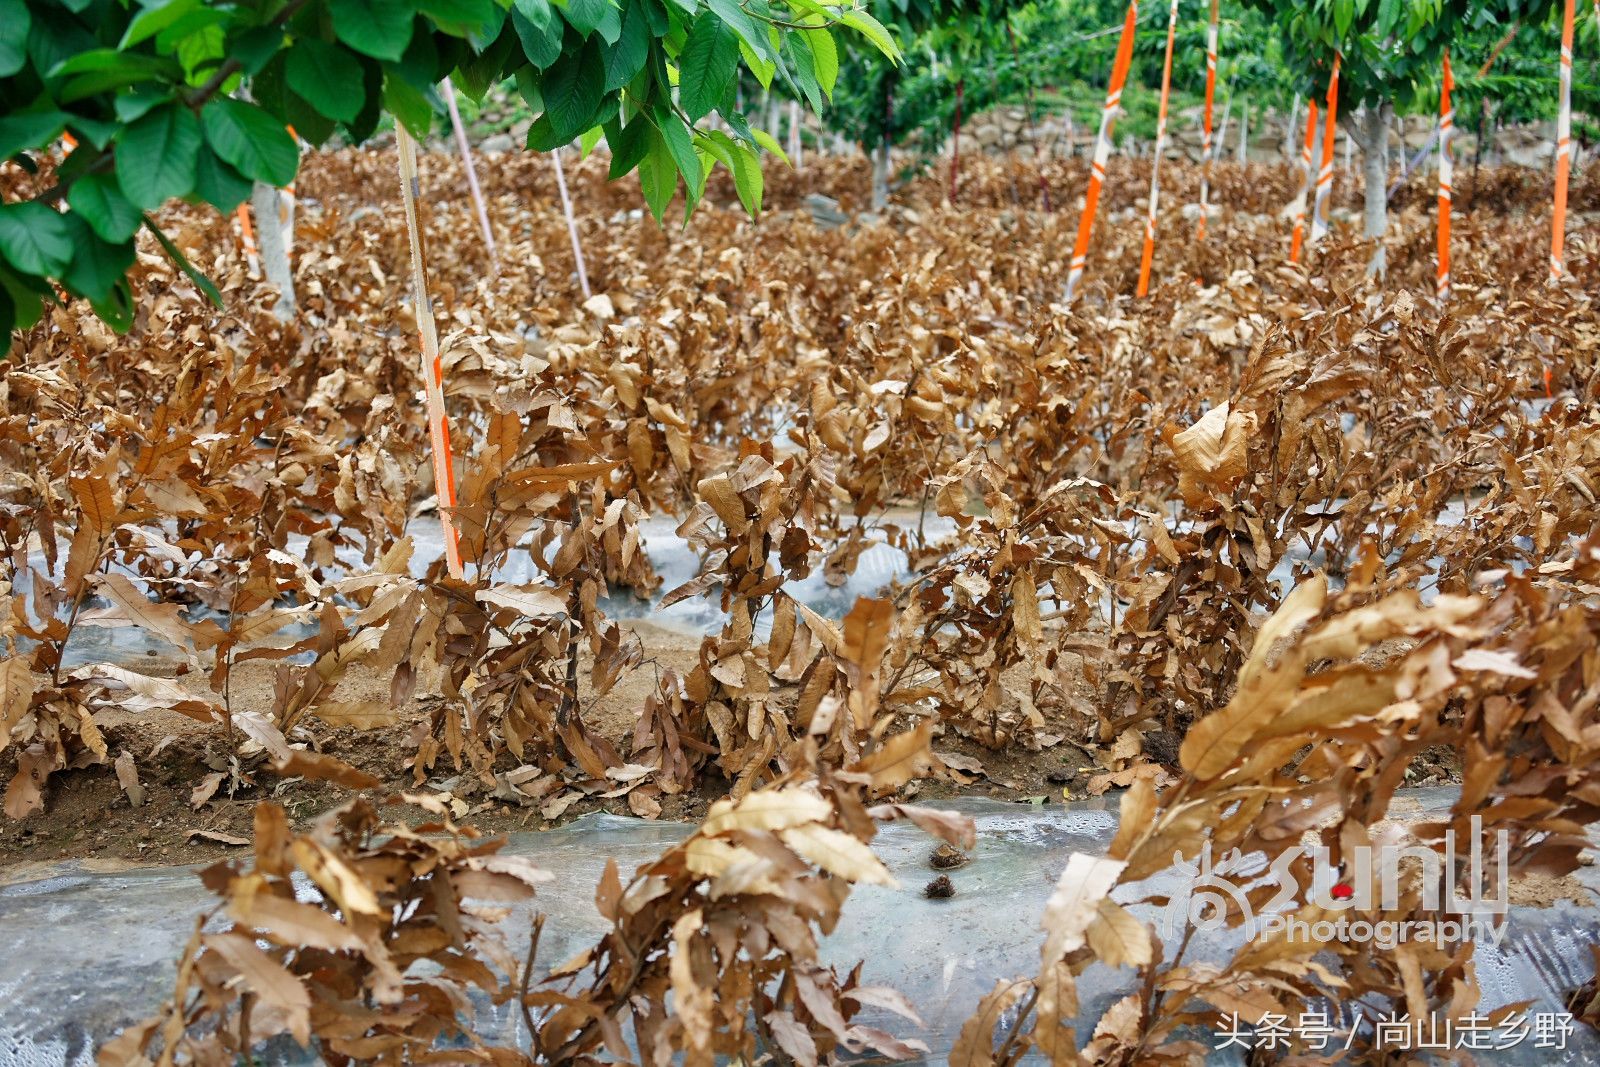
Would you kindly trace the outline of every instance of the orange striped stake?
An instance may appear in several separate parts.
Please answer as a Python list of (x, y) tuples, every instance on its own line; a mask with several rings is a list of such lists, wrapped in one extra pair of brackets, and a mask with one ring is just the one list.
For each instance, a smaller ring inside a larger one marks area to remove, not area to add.
[(1313, 247), (1328, 233), (1328, 209), (1330, 204), (1334, 172), (1334, 156), (1336, 147), (1338, 83), (1342, 54), (1336, 53), (1327, 90), (1323, 145), (1320, 169), (1317, 178), (1310, 242)]
[(450, 514), (457, 504), (449, 431), (442, 390), (442, 366), (425, 264), (425, 250), (418, 222), (418, 203), (420, 196), (415, 142), (402, 124), (396, 123), (400, 181), (409, 241), (416, 316), (421, 342), (423, 361), (422, 369), (433, 463), (434, 484), (442, 529), (447, 570), (451, 578), (462, 579), (463, 573), (457, 534)]
[(1440, 124), (1437, 259), (1437, 276), (1436, 295), (1442, 301), (1449, 298), (1451, 287), (1451, 263), (1450, 256), (1453, 165), (1451, 142), (1453, 135), (1454, 111), (1451, 94), (1455, 84), (1448, 51), (1444, 52), (1440, 106)]
[(1212, 147), (1214, 104), (1218, 57), (1219, 0), (1211, 0), (1207, 37), (1205, 102), (1204, 107), (1202, 156), (1203, 162), (1200, 196), (1200, 209), (1196, 235), (1196, 240), (1204, 240), (1206, 232), (1212, 162)]
[(1148, 296), (1153, 255), (1160, 190), (1159, 185), (1160, 164), (1166, 145), (1166, 131), (1174, 45), (1179, 0), (1171, 0), (1155, 144), (1152, 160), (1150, 192), (1137, 293), (1139, 297)]
[(1308, 101), (1307, 125), (1301, 157), (1303, 180), (1293, 203), (1293, 227), (1290, 254), (1290, 263), (1299, 263), (1304, 235), (1306, 209), (1310, 190), (1314, 182), (1313, 155), (1318, 115), (1317, 105), (1314, 99)]
[(1117, 108), (1131, 62), (1137, 17), (1137, 0), (1129, 0), (1098, 133), (1089, 181), (1066, 286), (1065, 302), (1070, 303), (1085, 269), (1098, 204), (1105, 178)]
[(1571, 154), (1571, 98), (1575, 0), (1565, 0), (1564, 4), (1560, 58), (1559, 108), (1557, 136), (1555, 189), (1550, 270), (1551, 281), (1557, 281), (1564, 272), (1564, 242)]
[(259, 253), (250, 218), (248, 202), (238, 204), (235, 212), (236, 224), (240, 234), (240, 239), (246, 258), (249, 276), (253, 278), (260, 278), (260, 264)]

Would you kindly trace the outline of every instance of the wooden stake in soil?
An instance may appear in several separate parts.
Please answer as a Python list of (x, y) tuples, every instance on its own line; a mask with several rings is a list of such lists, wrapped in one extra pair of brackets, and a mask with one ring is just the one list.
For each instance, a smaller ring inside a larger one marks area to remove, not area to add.
[(457, 534), (450, 512), (457, 505), (449, 430), (442, 390), (442, 366), (425, 264), (425, 249), (418, 219), (419, 185), (415, 142), (402, 124), (396, 123), (396, 130), (403, 204), (408, 233), (414, 293), (413, 297), (422, 350), (422, 369), (433, 463), (434, 484), (442, 530), (447, 571), (452, 578), (461, 579), (463, 574)]
[(444, 93), (453, 128), (458, 150), (462, 158), (470, 194), (474, 204), (485, 246), (488, 253), (492, 270), (498, 271), (497, 249), (467, 136), (461, 118), (451, 80), (447, 77), (443, 82)]
[(1293, 228), (1291, 240), (1290, 263), (1299, 263), (1304, 236), (1306, 208), (1309, 194), (1314, 182), (1313, 155), (1318, 118), (1318, 109), (1316, 100), (1308, 100), (1308, 112), (1304, 143), (1301, 155), (1303, 181), (1293, 203)]
[(1070, 303), (1084, 272), (1099, 200), (1106, 173), (1116, 112), (1131, 61), (1137, 17), (1137, 0), (1130, 0), (1121, 32), (1094, 152), (1089, 182), (1067, 280), (1064, 301)]
[(1564, 0), (1560, 58), (1559, 107), (1557, 134), (1554, 206), (1550, 268), (1551, 281), (1558, 280), (1564, 272), (1564, 243), (1569, 177), (1571, 161), (1571, 98), (1575, 0)]
[(1328, 209), (1330, 205), (1334, 171), (1334, 155), (1336, 150), (1338, 83), (1342, 54), (1336, 52), (1327, 91), (1323, 144), (1320, 168), (1317, 179), (1310, 242), (1313, 247), (1328, 231)]
[(1451, 154), (1451, 142), (1453, 135), (1454, 111), (1451, 95), (1454, 83), (1448, 50), (1443, 55), (1442, 83), (1440, 104), (1437, 260), (1437, 274), (1436, 291), (1438, 299), (1442, 301), (1449, 298), (1451, 285), (1450, 270), (1451, 210), (1452, 204), (1453, 160)]
[(561, 149), (559, 146), (551, 152), (556, 175), (559, 193), (575, 258), (575, 263), (581, 290), (586, 302), (592, 295), (573, 211), (564, 175), (564, 169), (561, 158)]
[(1147, 216), (1137, 291), (1139, 297), (1147, 296), (1149, 289), (1159, 198), (1159, 179), (1161, 160), (1166, 148), (1166, 131), (1178, 5), (1178, 0), (1171, 0), (1155, 144), (1152, 158), (1151, 179)]
[(1203, 115), (1202, 168), (1200, 199), (1200, 210), (1197, 225), (1196, 240), (1204, 240), (1206, 232), (1212, 162), (1213, 117), (1218, 55), (1219, 0), (1211, 0), (1207, 37), (1205, 98)]

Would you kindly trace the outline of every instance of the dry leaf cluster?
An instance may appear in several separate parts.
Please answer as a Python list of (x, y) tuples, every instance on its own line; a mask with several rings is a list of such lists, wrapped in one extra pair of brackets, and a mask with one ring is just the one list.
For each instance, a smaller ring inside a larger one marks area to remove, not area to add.
[[(1109, 894), (1200, 848), (1278, 851), (1313, 830), (1337, 850), (1366, 840), (1418, 752), (1442, 746), (1459, 752), (1464, 791), (1452, 820), (1477, 814), (1517, 835), (1517, 870), (1567, 871), (1595, 809), (1599, 443), (1595, 243), (1575, 233), (1568, 286), (1547, 288), (1541, 190), (1494, 170), (1458, 192), (1456, 298), (1434, 305), (1426, 196), (1402, 192), (1385, 292), (1362, 287), (1367, 251), (1345, 235), (1318, 250), (1308, 271), (1283, 264), (1290, 171), (1222, 167), (1212, 189), (1225, 211), (1201, 245), (1176, 206), (1164, 218), (1153, 297), (1129, 300), (1142, 236), (1140, 161), (1115, 165), (1085, 294), (1072, 310), (1058, 304), (1076, 215), (1037, 211), (1033, 163), (977, 161), (950, 211), (936, 182), (915, 183), (885, 221), (820, 230), (801, 199), (819, 189), (850, 205), (867, 184), (864, 167), (832, 160), (771, 179), (765, 220), (714, 207), (681, 232), (637, 217), (637, 190), (606, 185), (593, 159), (573, 175), (596, 299), (578, 297), (546, 160), (496, 158), (487, 177), (504, 270), (488, 271), (450, 163), (431, 158), (426, 175), (467, 580), (412, 569), (414, 531), (434, 522), (400, 219), (390, 157), (342, 151), (308, 165), (295, 247), (301, 317), (280, 323), (219, 219), (178, 207), (169, 228), (229, 295), (218, 313), (152, 248), (140, 257), (138, 326), (119, 340), (74, 306), (55, 310), (0, 367), (0, 739), (11, 819), (39, 810), (61, 770), (98, 765), (143, 790), (132, 756), (112, 753), (97, 722), (110, 710), (177, 712), (226, 738), (232, 765), (196, 791), (243, 788), (265, 764), (303, 759), (321, 724), (410, 731), (412, 786), (459, 774), (454, 791), (559, 814), (580, 797), (618, 797), (652, 817), (665, 797), (708, 787), (726, 795), (691, 841), (598, 895), (615, 931), (549, 986), (523, 982), (469, 892), (520, 880), (464, 833), (383, 837), (365, 800), (297, 836), (263, 813), (255, 862), (209, 875), (234, 921), (277, 947), (245, 953), (246, 936), (206, 933), (192, 946), (171, 1014), (136, 1038), (201, 1063), (239, 1055), (268, 1031), (348, 1043), (349, 1058), (402, 1057), (447, 1034), (472, 1040), (461, 1010), (466, 985), (542, 1012), (531, 1050), (481, 1050), (493, 1062), (579, 1062), (617, 1046), (623, 1017), (644, 1047), (697, 1060), (765, 1051), (801, 1062), (907, 1047), (849, 1022), (867, 992), (814, 962), (850, 881), (875, 879), (869, 803), (925, 775), (960, 776), (930, 746), (956, 736), (993, 749), (1077, 744), (1098, 763), (1097, 789), (1127, 788), (1113, 854), (1074, 861), (1051, 907), (1039, 974), (999, 986), (966, 1028), (956, 1061), (1010, 1063), (1034, 1049), (1067, 1063), (1197, 1059), (1178, 1031), (1229, 1010), (1256, 1016), (1318, 993), (1460, 1012), (1475, 1004), (1469, 946), (1310, 957), (1256, 942), (1220, 968), (1173, 957)], [(716, 604), (723, 616), (689, 670), (663, 669), (605, 603), (626, 592)], [(326, 856), (418, 929), (378, 928), (330, 890), (301, 943), (252, 911)], [(831, 620), (795, 598), (792, 583), (816, 573), (839, 585), (878, 543), (906, 553), (909, 580)], [(100, 625), (136, 626), (182, 650), (178, 677), (70, 658), (75, 634)], [(1093, 958), (1142, 970), (1141, 990), (1077, 1041), (1074, 979)], [(701, 556), (697, 577), (666, 591), (646, 555), (645, 521), (663, 515)], [(585, 702), (639, 671), (654, 681), (629, 731), (607, 735), (585, 719)], [(276, 671), (271, 706), (242, 706), (229, 680), (252, 660)], [(364, 1004), (344, 1029), (324, 1029), (307, 985)], [(340, 686), (355, 668), (390, 678), (390, 701), (351, 701)], [(1081, 186), (1081, 162), (1046, 162), (1056, 203)], [(450, 965), (409, 992), (406, 965), (444, 953)], [(1175, 166), (1168, 203), (1182, 206), (1198, 176)], [(430, 700), (424, 719), (401, 726), (397, 708), (417, 693)], [(1594, 171), (1573, 186), (1580, 211), (1600, 195)]]

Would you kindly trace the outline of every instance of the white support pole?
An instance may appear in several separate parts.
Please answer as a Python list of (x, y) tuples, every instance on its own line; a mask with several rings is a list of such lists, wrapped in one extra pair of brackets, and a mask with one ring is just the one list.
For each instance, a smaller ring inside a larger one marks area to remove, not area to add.
[(451, 80), (447, 77), (443, 82), (444, 93), (456, 140), (466, 174), (468, 185), (492, 268), (498, 272), (497, 249), (465, 129), (462, 122)]
[(588, 279), (585, 262), (580, 243), (577, 227), (565, 178), (561, 155), (561, 149), (558, 145), (551, 153), (557, 180), (560, 197), (575, 258), (575, 262), (581, 290), (586, 301), (591, 298), (592, 293)]

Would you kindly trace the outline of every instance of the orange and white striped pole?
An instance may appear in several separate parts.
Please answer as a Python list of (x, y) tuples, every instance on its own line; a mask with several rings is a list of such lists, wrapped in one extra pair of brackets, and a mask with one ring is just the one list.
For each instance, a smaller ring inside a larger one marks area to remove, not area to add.
[(456, 496), (449, 431), (442, 390), (442, 366), (425, 264), (424, 244), (418, 221), (418, 202), (420, 194), (415, 143), (403, 124), (396, 122), (396, 128), (402, 196), (409, 240), (416, 318), (422, 345), (422, 370), (433, 464), (434, 482), (442, 530), (447, 570), (451, 578), (462, 579), (463, 571), (457, 534), (452, 517)]
[(1178, 8), (1178, 0), (1171, 0), (1154, 152), (1152, 157), (1151, 178), (1147, 216), (1137, 291), (1139, 297), (1148, 296), (1159, 201), (1159, 178), (1161, 161), (1166, 145), (1166, 133), (1173, 55)]
[(1320, 168), (1318, 173), (1310, 239), (1310, 243), (1313, 247), (1329, 232), (1328, 211), (1331, 200), (1334, 171), (1334, 157), (1336, 148), (1338, 85), (1342, 54), (1336, 52), (1327, 91), (1323, 143)]
[(1451, 263), (1450, 256), (1453, 165), (1451, 142), (1453, 135), (1454, 111), (1451, 94), (1455, 87), (1448, 49), (1443, 56), (1442, 82), (1440, 104), (1438, 219), (1437, 250), (1437, 278), (1436, 295), (1441, 302), (1449, 298), (1451, 287)]
[(1207, 39), (1205, 96), (1203, 116), (1202, 169), (1200, 196), (1200, 209), (1197, 227), (1196, 240), (1203, 240), (1206, 232), (1210, 181), (1212, 170), (1212, 148), (1214, 101), (1218, 61), (1219, 0), (1211, 0)]
[(1315, 99), (1309, 99), (1307, 122), (1301, 158), (1303, 181), (1293, 203), (1293, 226), (1289, 262), (1299, 263), (1304, 237), (1306, 208), (1315, 177), (1313, 166), (1313, 155), (1318, 118), (1318, 109)]
[(1085, 268), (1096, 212), (1106, 173), (1116, 112), (1131, 61), (1137, 17), (1137, 0), (1130, 0), (1127, 9), (1106, 98), (1092, 162), (1090, 176), (1066, 285), (1065, 302), (1070, 304)]
[(240, 239), (246, 258), (249, 276), (257, 280), (261, 274), (259, 252), (253, 231), (248, 202), (239, 203), (235, 213), (236, 225), (239, 231)]
[(1565, 0), (1564, 6), (1560, 58), (1559, 109), (1557, 133), (1555, 188), (1550, 271), (1550, 278), (1554, 282), (1564, 274), (1564, 242), (1571, 154), (1571, 98), (1575, 0)]

